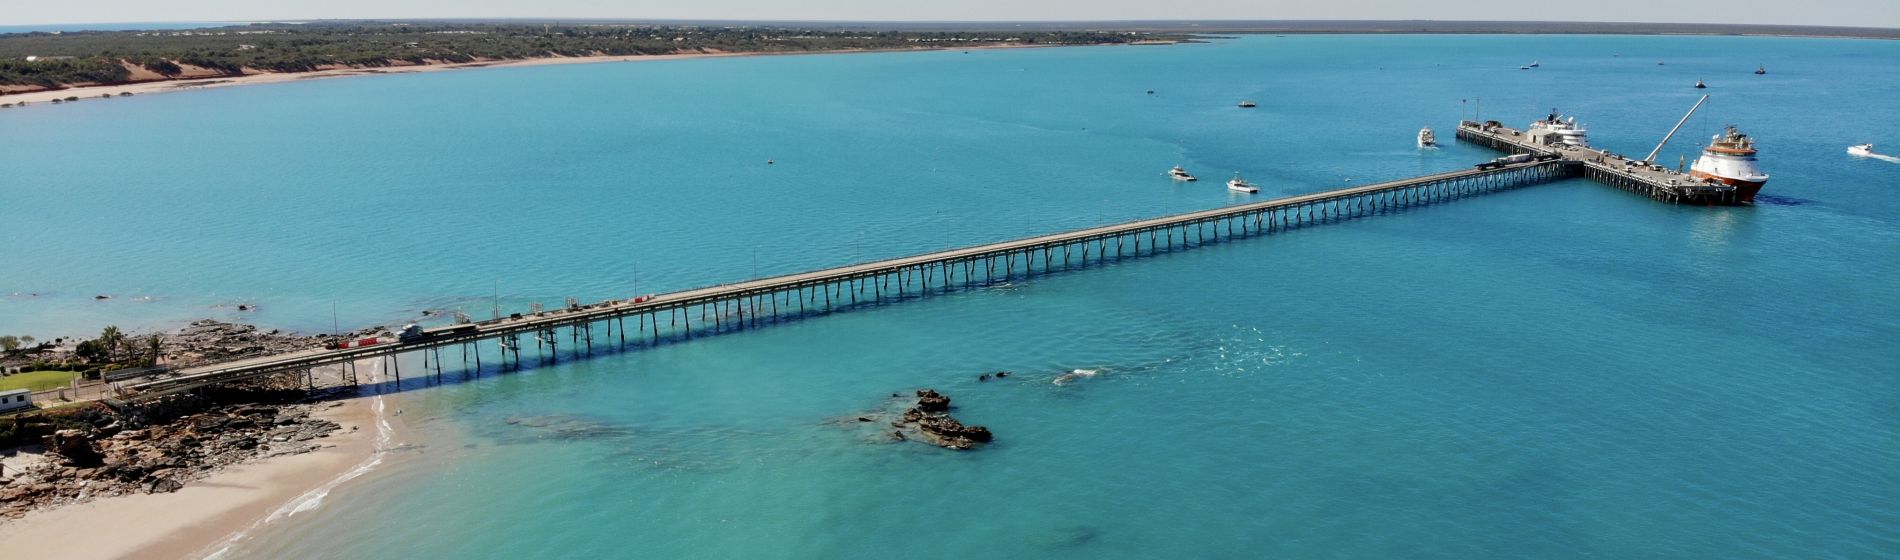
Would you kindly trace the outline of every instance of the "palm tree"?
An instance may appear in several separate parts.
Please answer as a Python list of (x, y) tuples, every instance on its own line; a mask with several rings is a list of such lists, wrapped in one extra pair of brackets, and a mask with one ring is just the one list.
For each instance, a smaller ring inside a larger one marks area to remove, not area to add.
[(150, 362), (146, 365), (157, 365), (161, 355), (162, 340), (159, 335), (155, 334), (147, 338), (147, 346), (150, 352)]
[(124, 336), (117, 326), (107, 326), (102, 331), (101, 335), (98, 340), (103, 347), (105, 358), (109, 361), (113, 360), (117, 350), (124, 344)]

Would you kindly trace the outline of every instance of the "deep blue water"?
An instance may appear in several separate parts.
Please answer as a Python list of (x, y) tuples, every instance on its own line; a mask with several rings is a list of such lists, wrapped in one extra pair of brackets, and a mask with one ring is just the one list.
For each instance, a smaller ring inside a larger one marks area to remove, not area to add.
[[(497, 291), (505, 308), (655, 292), (1236, 203), (1219, 181), (1240, 170), (1275, 197), (1457, 168), (1496, 154), (1460, 144), (1421, 153), (1411, 139), (1426, 124), (1447, 138), (1462, 112), (1522, 125), (1554, 106), (1580, 118), (1599, 147), (1644, 154), (1710, 82), (1712, 101), (1659, 160), (1672, 161), (1729, 122), (1760, 138), (1771, 198), (1750, 208), (1670, 207), (1580, 179), (874, 309), (403, 393), (410, 443), (376, 474), (340, 487), (319, 509), (268, 528), (236, 552), (254, 558), (579, 557), (1472, 557), (1886, 558), (1900, 551), (1900, 228), (1900, 164), (1846, 156), (1847, 144), (1900, 145), (1900, 42), (1711, 37), (1259, 36), (1199, 45), (756, 58), (509, 68), (245, 87), (0, 111), (0, 227), (15, 265), (1, 268), (0, 332), (87, 333), (107, 322), (149, 328), (208, 314), (303, 330), (327, 330), (334, 302), (345, 327), (404, 321), (432, 308), (486, 314)], [(999, 443), (969, 454), (887, 442), (848, 419), (926, 385), (950, 392), (964, 421), (990, 426)], [(1050, 379), (1075, 367), (1105, 372), (1085, 382), (1057, 387)], [(1159, 176), (1176, 163), (1205, 177), (1183, 186)], [(978, 372), (1015, 370), (1007, 382), (976, 383)]]

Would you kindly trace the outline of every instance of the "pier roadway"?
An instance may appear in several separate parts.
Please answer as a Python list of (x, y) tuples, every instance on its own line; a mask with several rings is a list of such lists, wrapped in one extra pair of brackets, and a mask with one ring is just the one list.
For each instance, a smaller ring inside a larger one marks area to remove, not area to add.
[[(641, 336), (658, 342), (664, 317), (670, 335), (694, 333), (692, 309), (698, 308), (701, 327), (742, 326), (792, 313), (805, 314), (808, 305), (822, 309), (858, 303), (861, 296), (872, 301), (928, 292), (933, 282), (941, 289), (1035, 273), (1038, 253), (1044, 273), (1066, 266), (1077, 251), (1086, 266), (1092, 250), (1097, 260), (1122, 257), (1131, 243), (1135, 257), (1142, 254), (1144, 236), (1150, 255), (1160, 247), (1189, 246), (1191, 233), (1200, 241), (1225, 236), (1232, 238), (1369, 215), (1392, 209), (1444, 201), (1576, 176), (1574, 165), (1561, 161), (1531, 161), (1490, 169), (1469, 169), (970, 247), (661, 294), (427, 329), (419, 337), (381, 337), (372, 345), (350, 348), (318, 348), (231, 361), (180, 370), (169, 376), (120, 385), (123, 397), (138, 397), (186, 390), (210, 384), (325, 366), (346, 365), (346, 379), (354, 381), (354, 364), (359, 360), (422, 351), (434, 355), (437, 374), (443, 368), (439, 348), (458, 345), (472, 346), (477, 340), (498, 339), (505, 365), (510, 350), (519, 366), (522, 334), (532, 335), (537, 346), (562, 344), (555, 329), (565, 328), (576, 352), (583, 336), (591, 350), (595, 325), (604, 322), (610, 339), (617, 327), (622, 345), (630, 334), (624, 320), (634, 317)], [(475, 371), (480, 371), (480, 353), (477, 347)], [(396, 365), (394, 360), (383, 360), (385, 369)]]

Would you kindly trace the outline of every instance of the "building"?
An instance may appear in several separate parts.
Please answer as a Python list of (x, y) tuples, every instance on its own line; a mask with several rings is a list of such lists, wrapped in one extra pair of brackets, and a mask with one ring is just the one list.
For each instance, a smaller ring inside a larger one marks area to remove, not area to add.
[(31, 408), (34, 406), (31, 401), (32, 390), (28, 389), (14, 389), (16, 390), (0, 391), (0, 412)]

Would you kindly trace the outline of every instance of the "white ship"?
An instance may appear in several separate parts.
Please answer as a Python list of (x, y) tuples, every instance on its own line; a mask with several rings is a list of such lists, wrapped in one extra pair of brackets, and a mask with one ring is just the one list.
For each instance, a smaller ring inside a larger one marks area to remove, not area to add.
[(1168, 176), (1174, 180), (1185, 181), (1197, 181), (1196, 177), (1190, 174), (1182, 167), (1178, 165), (1168, 171)]
[(1230, 190), (1252, 194), (1260, 192), (1258, 187), (1244, 180), (1237, 171), (1234, 177), (1227, 182), (1227, 185)]
[(1756, 151), (1751, 137), (1739, 132), (1734, 125), (1726, 126), (1724, 133), (1715, 136), (1692, 167), (1690, 175), (1695, 178), (1716, 182), (1737, 187), (1738, 202), (1750, 203), (1770, 177), (1757, 167)]
[(1873, 152), (1874, 144), (1867, 144), (1857, 145), (1847, 148), (1847, 153), (1854, 156), (1869, 157), (1876, 154)]
[(1436, 147), (1435, 134), (1429, 127), (1425, 127), (1418, 132), (1417, 139), (1417, 145), (1422, 148)]
[(1544, 119), (1532, 122), (1525, 133), (1532, 143), (1547, 145), (1565, 145), (1581, 147), (1588, 147), (1587, 131), (1577, 124), (1574, 117), (1564, 117), (1554, 110)]

